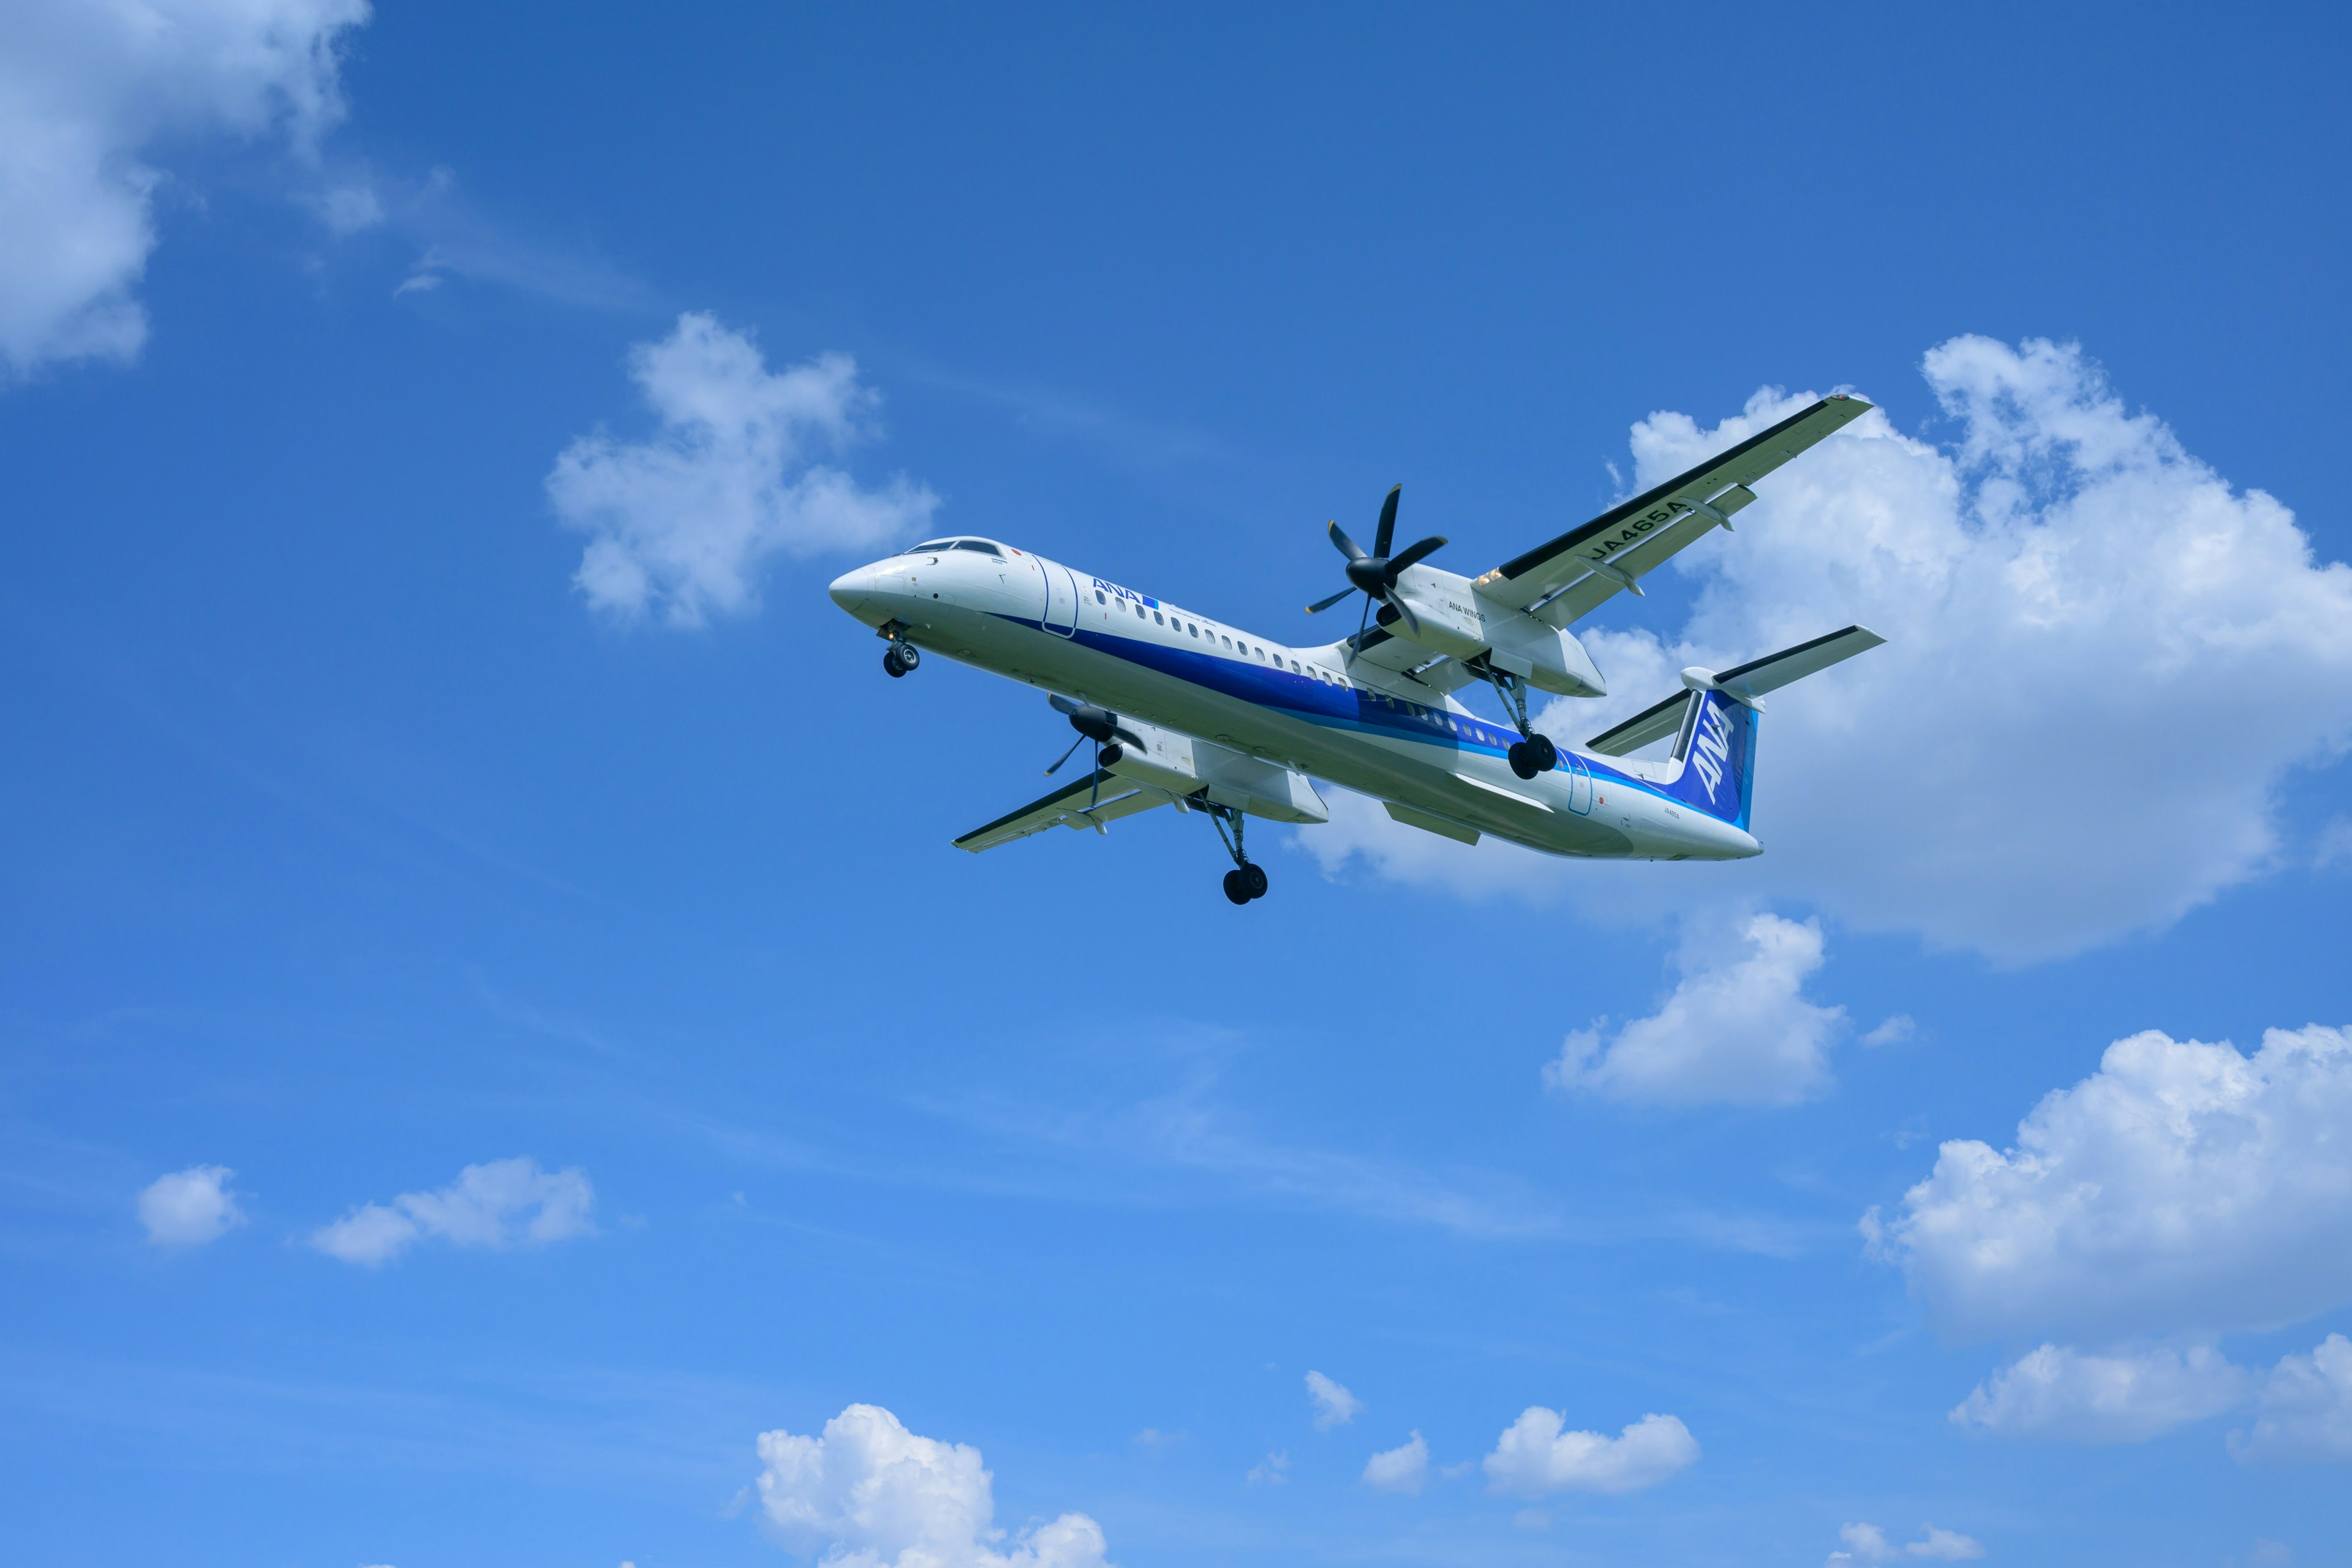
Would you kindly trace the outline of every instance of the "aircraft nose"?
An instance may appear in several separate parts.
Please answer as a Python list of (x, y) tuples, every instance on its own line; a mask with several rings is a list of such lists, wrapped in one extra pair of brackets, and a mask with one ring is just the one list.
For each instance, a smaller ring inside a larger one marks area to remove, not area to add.
[(844, 610), (855, 616), (858, 615), (875, 594), (877, 573), (872, 566), (862, 566), (843, 574), (830, 584), (829, 594), (834, 602)]

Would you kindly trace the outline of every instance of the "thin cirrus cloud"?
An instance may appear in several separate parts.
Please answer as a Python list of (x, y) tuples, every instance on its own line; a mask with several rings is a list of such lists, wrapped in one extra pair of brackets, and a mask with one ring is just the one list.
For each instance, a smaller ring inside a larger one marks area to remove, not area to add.
[(1088, 1515), (1069, 1511), (1011, 1537), (993, 1524), (992, 1479), (976, 1447), (914, 1435), (888, 1409), (854, 1403), (811, 1437), (778, 1429), (759, 1435), (756, 1450), (763, 1467), (755, 1481), (763, 1523), (786, 1549), (845, 1568), (1107, 1568), (1104, 1531)]
[(222, 1165), (198, 1165), (159, 1177), (139, 1194), (137, 1213), (152, 1244), (169, 1248), (188, 1248), (209, 1244), (247, 1220), (228, 1184), (236, 1172)]
[[(1801, 901), (1855, 928), (1912, 931), (1937, 948), (1971, 950), (2011, 964), (2050, 959), (2164, 926), (2273, 864), (2282, 840), (2275, 788), (2291, 769), (2339, 758), (2352, 736), (2352, 567), (2319, 561), (2291, 510), (2263, 491), (2235, 489), (2152, 415), (2130, 411), (2079, 347), (1961, 337), (1927, 353), (1923, 373), (1958, 434), (1944, 447), (1902, 435), (1876, 410), (1769, 478), (1737, 529), (1675, 559), (1698, 590), (1686, 621), (1672, 633), (1594, 631), (1589, 641), (1612, 689), (1603, 702), (1552, 704), (1539, 721), (1554, 735), (1576, 740), (1676, 689), (1681, 668), (1727, 665), (1859, 621), (1890, 638), (1886, 647), (1777, 697), (1761, 730), (1757, 830), (1769, 852), (1754, 861), (1708, 868), (1703, 887), (1648, 866), (1570, 865), (1490, 842), (1469, 849), (1393, 823), (1369, 801), (1338, 796), (1330, 826), (1302, 831), (1298, 841), (1334, 872), (1359, 859), (1382, 876), (1480, 894), (1574, 899), (1602, 919), (1641, 918), (1727, 897)], [(1669, 412), (1633, 426), (1636, 486), (1649, 486), (1769, 425), (1811, 399), (1767, 390), (1713, 428)], [(2033, 809), (2022, 811), (2007, 781), (2031, 767)]]
[(401, 1194), (387, 1204), (367, 1203), (310, 1235), (310, 1246), (344, 1261), (373, 1268), (386, 1264), (420, 1241), (436, 1237), (457, 1246), (497, 1249), (538, 1245), (593, 1234), (593, 1190), (586, 1175), (578, 1167), (549, 1172), (530, 1159), (520, 1157), (466, 1166), (454, 1182), (439, 1189)]
[(42, 365), (80, 360), (131, 362), (142, 350), (149, 328), (137, 289), (157, 240), (153, 196), (169, 176), (148, 160), (152, 146), (165, 137), (274, 141), (305, 161), (343, 113), (338, 53), (352, 31), (370, 20), (367, 0), (152, 0), (143, 6), (93, 5), (68, 0), (19, 0), (0, 9), (0, 382), (22, 378)]
[(1972, 1537), (1930, 1524), (1923, 1524), (1921, 1538), (1896, 1547), (1880, 1526), (1864, 1522), (1850, 1522), (1840, 1527), (1842, 1548), (1828, 1554), (1824, 1568), (1848, 1568), (1852, 1565), (1889, 1563), (1904, 1558), (1931, 1561), (1970, 1561), (1986, 1556), (1985, 1547)]
[(1305, 1375), (1305, 1384), (1314, 1413), (1313, 1423), (1317, 1430), (1328, 1430), (1348, 1424), (1365, 1408), (1363, 1402), (1344, 1386), (1318, 1371), (1309, 1370)]
[(1544, 1082), (1554, 1089), (1644, 1103), (1787, 1105), (1815, 1096), (1830, 1086), (1830, 1050), (1849, 1030), (1843, 1007), (1816, 1004), (1802, 994), (1805, 982), (1823, 963), (1823, 937), (1818, 921), (1799, 922), (1759, 913), (1725, 933), (1719, 921), (1695, 921), (1685, 927), (1680, 979), (1654, 1014), (1629, 1022), (1605, 1040), (1600, 1026), (1569, 1035), (1559, 1056), (1544, 1068)]
[(1698, 1460), (1698, 1443), (1678, 1417), (1651, 1414), (1629, 1425), (1614, 1438), (1595, 1431), (1566, 1429), (1565, 1414), (1537, 1405), (1527, 1410), (1499, 1437), (1496, 1447), (1482, 1462), (1493, 1493), (1533, 1499), (1561, 1490), (1618, 1495), (1655, 1486)]
[(927, 525), (940, 500), (929, 488), (900, 475), (870, 489), (830, 460), (869, 434), (880, 395), (859, 382), (854, 360), (837, 353), (772, 372), (751, 334), (725, 327), (709, 313), (688, 312), (665, 340), (635, 345), (629, 356), (629, 374), (657, 423), (644, 440), (619, 440), (601, 432), (578, 438), (560, 454), (544, 484), (551, 506), (562, 523), (589, 536), (573, 582), (593, 608), (625, 622), (652, 616), (678, 628), (702, 626), (713, 616), (742, 616), (758, 609), (760, 574), (774, 557), (875, 546)]
[(2222, 1333), (2279, 1330), (2352, 1302), (2352, 1030), (2314, 1026), (2269, 1031), (2255, 1053), (2148, 1031), (2113, 1043), (2089, 1078), (2047, 1095), (2025, 1117), (2007, 1151), (1970, 1139), (1945, 1142), (1929, 1174), (1907, 1192), (1891, 1218), (1873, 1208), (1863, 1224), (1874, 1251), (1901, 1268), (1933, 1326), (1957, 1342), (2047, 1335), (2046, 1342), (1995, 1373), (1950, 1412), (1956, 1425), (1991, 1436), (2097, 1443), (2142, 1441), (2254, 1403), (2257, 1423), (2230, 1445), (2249, 1462), (2352, 1454), (2352, 1347), (2333, 1334), (2308, 1355), (2288, 1355), (2267, 1373), (2231, 1363), (2213, 1343)]

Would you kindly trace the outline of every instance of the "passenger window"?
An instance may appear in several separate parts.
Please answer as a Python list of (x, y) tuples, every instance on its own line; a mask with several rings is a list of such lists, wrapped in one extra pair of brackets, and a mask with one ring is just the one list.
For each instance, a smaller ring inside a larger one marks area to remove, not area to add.
[(1222, 639), (1224, 647), (1229, 650), (1234, 647), (1231, 638), (1228, 637)]
[(1107, 604), (1107, 599), (1105, 595), (1102, 590), (1097, 589), (1094, 592), (1098, 604)]
[(1187, 622), (1187, 626), (1188, 632), (1193, 637), (1197, 638), (1199, 635), (1198, 625)]
[(1164, 620), (1160, 612), (1155, 611), (1152, 614), (1152, 617), (1155, 624), (1164, 624)]
[(1299, 672), (1301, 668), (1298, 661), (1295, 658), (1290, 661), (1290, 667), (1293, 672)]

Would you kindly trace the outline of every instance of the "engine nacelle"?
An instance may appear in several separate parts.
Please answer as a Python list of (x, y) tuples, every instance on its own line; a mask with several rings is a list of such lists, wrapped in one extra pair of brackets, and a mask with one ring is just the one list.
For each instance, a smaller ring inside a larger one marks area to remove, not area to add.
[(1116, 742), (1100, 752), (1101, 766), (1116, 775), (1168, 791), (1182, 799), (1205, 790), (1212, 802), (1257, 816), (1289, 823), (1318, 824), (1328, 821), (1328, 808), (1307, 777), (1294, 770), (1178, 732), (1122, 717), (1120, 726), (1144, 742), (1140, 748)]
[(1607, 694), (1604, 679), (1582, 643), (1570, 633), (1553, 627), (1525, 612), (1503, 606), (1476, 593), (1468, 579), (1418, 563), (1402, 574), (1395, 593), (1412, 607), (1422, 626), (1415, 634), (1392, 607), (1382, 606), (1377, 622), (1391, 635), (1465, 661), (1486, 656), (1491, 664), (1542, 690), (1563, 696), (1597, 697)]

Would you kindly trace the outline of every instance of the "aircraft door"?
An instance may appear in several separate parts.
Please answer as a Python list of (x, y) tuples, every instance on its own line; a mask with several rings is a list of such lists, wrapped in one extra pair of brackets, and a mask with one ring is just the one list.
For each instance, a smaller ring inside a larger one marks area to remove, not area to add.
[(1047, 599), (1042, 624), (1046, 630), (1066, 637), (1075, 636), (1077, 609), (1077, 592), (1074, 577), (1067, 568), (1051, 561), (1043, 561)]
[(1570, 753), (1564, 758), (1570, 774), (1568, 805), (1570, 812), (1581, 816), (1591, 815), (1594, 803), (1594, 784), (1587, 765), (1576, 755)]

